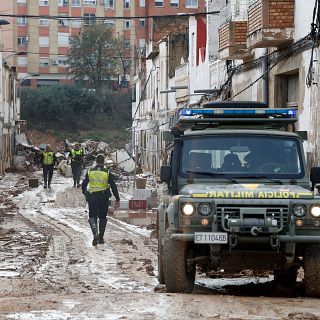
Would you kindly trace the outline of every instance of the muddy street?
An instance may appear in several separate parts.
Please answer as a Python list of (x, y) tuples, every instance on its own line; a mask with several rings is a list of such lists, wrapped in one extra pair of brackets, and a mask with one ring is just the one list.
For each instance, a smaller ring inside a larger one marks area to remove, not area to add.
[(201, 274), (197, 275), (196, 287), (192, 295), (166, 293), (164, 288), (157, 288), (157, 242), (152, 231), (144, 227), (130, 225), (109, 216), (107, 227), (106, 244), (93, 247), (91, 231), (87, 222), (87, 206), (80, 189), (73, 188), (71, 179), (55, 176), (51, 190), (44, 190), (41, 185), (37, 188), (27, 188), (27, 178), (20, 174), (8, 174), (0, 180), (0, 319), (243, 319), (320, 319), (320, 309), (318, 300), (304, 297), (298, 285), (297, 290), (285, 292), (273, 286), (271, 276), (240, 275), (236, 278), (204, 278)]

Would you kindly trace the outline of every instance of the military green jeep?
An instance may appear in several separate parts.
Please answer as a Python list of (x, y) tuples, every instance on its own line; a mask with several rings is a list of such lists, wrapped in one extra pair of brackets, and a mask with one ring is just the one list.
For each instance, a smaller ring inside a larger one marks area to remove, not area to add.
[(304, 283), (306, 294), (320, 297), (320, 197), (313, 194), (320, 179), (319, 167), (312, 168), (310, 182), (305, 160), (302, 133), (295, 130), (296, 109), (272, 109), (261, 103), (254, 102), (214, 102), (197, 109), (193, 108), (180, 110), (178, 121), (171, 131), (174, 135), (174, 142), (169, 166), (161, 166), (160, 179), (168, 184), (168, 195), (164, 197), (158, 209), (159, 282), (165, 284), (168, 292), (182, 292), (189, 293), (193, 290), (197, 265), (203, 272), (218, 269), (223, 269), (228, 272), (236, 272), (246, 269), (266, 271), (273, 271), (275, 279), (283, 285), (292, 286), (296, 284), (297, 270), (302, 266), (304, 270)]

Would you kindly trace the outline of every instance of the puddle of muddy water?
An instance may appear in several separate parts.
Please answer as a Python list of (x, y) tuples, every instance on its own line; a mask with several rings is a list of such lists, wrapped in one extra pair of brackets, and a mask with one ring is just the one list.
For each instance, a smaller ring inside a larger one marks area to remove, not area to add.
[(0, 278), (3, 277), (7, 277), (5, 278), (12, 277), (17, 277), (21, 274), (19, 272), (13, 271), (0, 270)]

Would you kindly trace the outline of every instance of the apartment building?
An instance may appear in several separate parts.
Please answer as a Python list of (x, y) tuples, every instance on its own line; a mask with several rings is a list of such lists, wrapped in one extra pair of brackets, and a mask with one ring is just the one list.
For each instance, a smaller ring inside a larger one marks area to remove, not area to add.
[[(66, 56), (68, 51), (70, 35), (79, 33), (83, 25), (91, 23), (98, 17), (106, 24), (114, 29), (116, 35), (122, 35), (128, 48), (135, 48), (143, 55), (145, 51), (145, 45), (152, 36), (152, 19), (147, 16), (161, 16), (169, 14), (191, 13), (205, 10), (205, 0), (165, 0), (161, 1), (155, 0), (15, 0), (11, 1), (0, 1), (0, 11), (8, 14), (12, 13), (21, 17), (10, 19), (10, 27), (3, 30), (4, 48), (4, 60), (17, 67), (17, 71), (23, 76), (22, 85), (35, 87), (40, 86), (68, 83), (72, 81), (70, 75), (67, 74)], [(48, 16), (58, 16), (58, 19), (48, 19)], [(38, 17), (40, 18), (28, 18), (23, 15)], [(140, 17), (135, 19), (131, 17)]]

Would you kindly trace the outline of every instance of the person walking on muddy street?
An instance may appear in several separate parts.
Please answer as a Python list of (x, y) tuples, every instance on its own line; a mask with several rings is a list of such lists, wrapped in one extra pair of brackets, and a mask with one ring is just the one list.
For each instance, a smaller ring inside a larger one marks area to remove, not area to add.
[[(114, 207), (115, 209), (119, 209), (120, 200), (118, 190), (112, 175), (104, 166), (105, 156), (99, 153), (96, 158), (96, 166), (88, 171), (82, 183), (82, 192), (85, 196), (89, 206), (89, 223), (94, 237), (92, 243), (95, 247), (98, 244), (104, 244), (104, 234), (106, 229), (108, 208), (110, 203), (111, 191), (116, 200)], [(99, 220), (99, 231), (98, 228), (98, 218)]]
[(41, 157), (41, 161), (43, 169), (44, 186), (45, 190), (47, 187), (50, 188), (51, 188), (51, 184), (53, 173), (54, 165), (56, 161), (56, 156), (54, 152), (52, 150), (50, 145), (49, 144), (45, 147), (47, 148), (42, 152)]
[(77, 142), (76, 141), (75, 146), (71, 151), (71, 156), (70, 154), (71, 160), (71, 166), (74, 184), (74, 187), (80, 187), (80, 179), (83, 163), (84, 152), (82, 148), (81, 150), (80, 144)]

